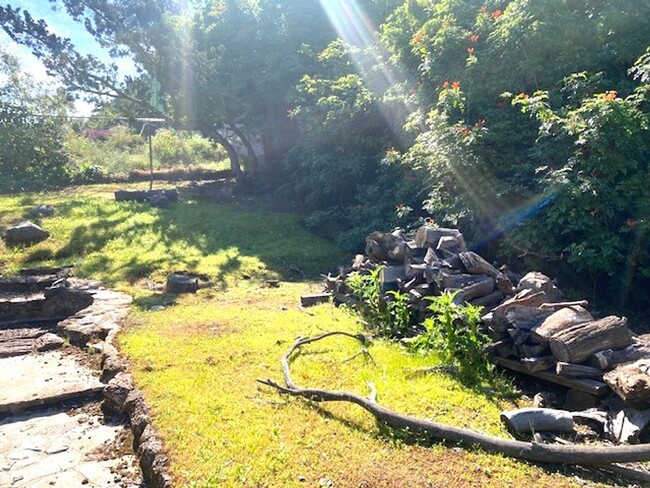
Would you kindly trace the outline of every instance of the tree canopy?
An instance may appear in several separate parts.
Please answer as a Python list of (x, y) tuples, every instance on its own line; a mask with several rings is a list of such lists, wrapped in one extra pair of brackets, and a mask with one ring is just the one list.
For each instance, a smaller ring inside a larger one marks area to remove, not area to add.
[[(397, 225), (408, 227), (429, 218), (440, 225), (459, 225), (476, 246), (515, 264), (540, 267), (597, 291), (615, 292), (624, 301), (650, 281), (648, 241), (649, 122), (648, 115), (650, 2), (646, 0), (365, 0), (356, 2), (304, 0), (109, 0), (50, 0), (86, 28), (113, 56), (130, 55), (140, 70), (137, 76), (120, 78), (115, 65), (107, 65), (91, 55), (80, 55), (71, 41), (52, 34), (45, 22), (13, 6), (0, 7), (0, 23), (13, 39), (31, 49), (70, 91), (117, 99), (112, 107), (161, 115), (179, 127), (197, 129), (229, 147), (219, 129), (228, 126), (248, 147), (258, 137), (264, 147), (266, 165), (255, 167), (263, 182), (284, 199), (294, 200), (307, 213), (306, 224), (352, 249), (358, 248), (367, 231)], [(148, 104), (152, 79), (161, 83), (162, 110)]]

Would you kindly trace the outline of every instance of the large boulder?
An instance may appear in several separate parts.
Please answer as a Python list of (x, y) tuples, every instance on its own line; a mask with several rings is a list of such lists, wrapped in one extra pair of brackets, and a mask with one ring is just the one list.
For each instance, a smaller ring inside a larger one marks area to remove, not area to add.
[(25, 221), (9, 227), (6, 230), (3, 238), (8, 246), (28, 245), (37, 243), (49, 238), (50, 234), (39, 226), (29, 221)]

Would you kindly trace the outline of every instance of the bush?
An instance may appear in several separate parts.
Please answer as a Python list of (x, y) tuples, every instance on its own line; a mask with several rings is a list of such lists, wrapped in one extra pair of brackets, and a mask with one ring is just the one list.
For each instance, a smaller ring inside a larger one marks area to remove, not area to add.
[(481, 307), (477, 307), (470, 304), (456, 304), (454, 300), (458, 292), (444, 292), (441, 296), (427, 297), (431, 302), (428, 309), (434, 314), (423, 322), (425, 331), (409, 344), (412, 350), (425, 353), (434, 352), (438, 354), (445, 363), (458, 365), (462, 375), (484, 378), (492, 371), (492, 366), (483, 350), (490, 341), (488, 337), (479, 330), (480, 315)]

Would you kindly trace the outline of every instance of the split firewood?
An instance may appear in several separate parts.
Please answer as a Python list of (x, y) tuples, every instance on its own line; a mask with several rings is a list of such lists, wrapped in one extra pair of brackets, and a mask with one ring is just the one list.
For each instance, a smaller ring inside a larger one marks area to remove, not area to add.
[(468, 251), (462, 234), (458, 229), (440, 228), (436, 228), (428, 226), (422, 226), (416, 231), (415, 242), (418, 248), (437, 248), (441, 237), (445, 236), (449, 236), (457, 238), (460, 244), (460, 251), (463, 252)]
[(587, 378), (599, 380), (602, 380), (603, 374), (598, 368), (588, 366), (569, 363), (560, 361), (556, 365), (556, 375), (572, 378)]
[(505, 295), (514, 295), (514, 286), (507, 276), (492, 265), (479, 255), (470, 251), (457, 254), (467, 272), (471, 274), (481, 274), (490, 276), (495, 279), (496, 288)]
[(510, 327), (530, 331), (539, 325), (552, 314), (553, 311), (543, 310), (526, 306), (514, 305), (505, 312), (505, 319), (508, 323)]
[[(534, 343), (546, 344), (553, 335), (574, 325), (582, 323), (589, 322), (594, 320), (593, 316), (581, 306), (567, 306), (556, 311), (542, 321), (542, 323), (536, 326), (531, 329), (531, 337)], [(542, 304), (541, 307), (548, 304)]]
[(623, 443), (638, 443), (640, 434), (650, 423), (650, 410), (639, 410), (632, 408), (626, 408), (609, 417), (605, 427), (605, 433), (608, 438), (616, 442)]
[(616, 394), (628, 405), (634, 408), (641, 409), (646, 409), (650, 408), (650, 360), (643, 359), (633, 363), (623, 364), (610, 371), (603, 376), (604, 382), (609, 385)]
[(588, 301), (584, 300), (579, 301), (557, 302), (548, 303), (544, 303), (539, 306), (540, 309), (549, 309), (558, 310), (567, 307), (588, 307)]
[(517, 285), (516, 291), (520, 292), (527, 289), (531, 290), (535, 292), (541, 291), (545, 293), (548, 299), (547, 302), (555, 302), (560, 300), (562, 296), (561, 292), (558, 289), (550, 278), (542, 273), (538, 272), (529, 272), (523, 277)]
[(572, 432), (574, 427), (572, 413), (556, 409), (538, 408), (525, 408), (521, 409), (501, 412), (500, 418), (506, 425), (510, 431), (515, 433), (548, 432)]
[(495, 355), (499, 357), (507, 357), (512, 355), (512, 349), (513, 343), (512, 339), (503, 339), (496, 342), (491, 343), (483, 349), (483, 353), (487, 355)]
[(529, 290), (525, 290), (518, 293), (514, 296), (492, 310), (492, 312), (495, 318), (503, 317), (508, 310), (515, 306), (539, 307), (542, 304), (548, 302), (547, 295), (543, 292), (532, 292)]
[(549, 356), (533, 357), (525, 357), (520, 360), (521, 363), (527, 371), (531, 372), (535, 372), (544, 371), (548, 369), (556, 364), (557, 360), (553, 355), (547, 355)]
[(458, 295), (458, 302), (468, 302), (476, 298), (483, 297), (490, 294), (494, 289), (494, 281), (491, 277), (485, 276), (480, 276), (478, 280), (472, 282), (461, 289)]
[(470, 300), (471, 304), (478, 306), (484, 307), (486, 313), (499, 304), (504, 299), (504, 294), (498, 290), (496, 290), (491, 293), (487, 295)]
[(302, 388), (293, 381), (290, 369), (291, 358), (303, 346), (336, 335), (352, 337), (367, 345), (367, 338), (361, 334), (355, 335), (344, 332), (329, 332), (312, 338), (299, 338), (282, 357), (281, 361), (284, 378), (284, 386), (270, 379), (257, 379), (260, 383), (271, 387), (284, 394), (302, 397), (315, 402), (348, 402), (359, 406), (369, 412), (379, 421), (390, 427), (403, 430), (410, 433), (428, 435), (429, 437), (481, 448), (487, 451), (500, 453), (504, 455), (538, 462), (563, 463), (578, 465), (595, 465), (623, 462), (650, 461), (650, 445), (646, 444), (631, 446), (607, 446), (549, 445), (510, 440), (478, 433), (470, 430), (454, 427), (392, 411), (378, 404), (374, 394), (367, 398), (353, 392), (328, 390), (317, 388)]
[(636, 342), (625, 348), (620, 350), (607, 349), (595, 353), (593, 357), (594, 363), (602, 370), (608, 370), (620, 364), (632, 362), (645, 358), (650, 360), (650, 344), (646, 342)]
[(599, 320), (574, 325), (553, 335), (549, 340), (552, 353), (561, 361), (576, 363), (583, 362), (596, 352), (608, 348), (617, 349), (629, 346), (632, 342), (632, 334), (627, 325), (627, 318), (623, 317), (610, 316)]

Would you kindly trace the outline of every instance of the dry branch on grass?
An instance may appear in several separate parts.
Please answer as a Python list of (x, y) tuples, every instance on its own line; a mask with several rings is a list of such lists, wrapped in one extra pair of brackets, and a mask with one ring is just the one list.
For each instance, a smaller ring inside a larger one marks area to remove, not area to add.
[(332, 331), (310, 338), (298, 338), (281, 359), (285, 384), (283, 385), (269, 379), (256, 381), (274, 388), (284, 394), (303, 397), (316, 402), (347, 402), (355, 404), (370, 412), (377, 420), (393, 428), (404, 430), (411, 433), (423, 434), (429, 437), (470, 446), (477, 446), (485, 450), (531, 461), (580, 465), (598, 465), (642, 461), (650, 460), (650, 444), (616, 446), (599, 446), (553, 445), (519, 441), (495, 437), (395, 412), (379, 405), (376, 400), (376, 392), (373, 387), (369, 398), (351, 392), (327, 390), (318, 388), (302, 388), (293, 381), (290, 370), (291, 359), (294, 353), (304, 346), (337, 335), (357, 339), (365, 346), (370, 340), (362, 334), (356, 335), (344, 332)]

